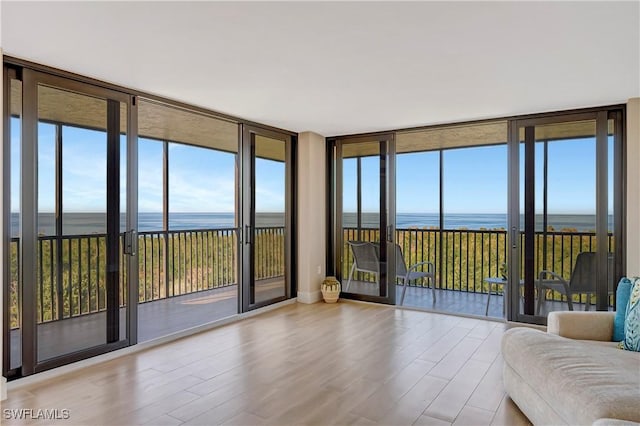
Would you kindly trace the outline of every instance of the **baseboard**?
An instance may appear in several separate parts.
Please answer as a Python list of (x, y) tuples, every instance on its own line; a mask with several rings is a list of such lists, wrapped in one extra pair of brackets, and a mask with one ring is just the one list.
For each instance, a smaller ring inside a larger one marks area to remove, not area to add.
[(318, 291), (310, 292), (300, 292), (300, 290), (297, 294), (297, 298), (298, 302), (306, 304), (312, 304), (322, 300), (322, 294), (320, 290), (316, 290)]
[(156, 347), (185, 337), (204, 332), (229, 324), (233, 323), (280, 308), (284, 306), (296, 303), (296, 298), (292, 298), (281, 302), (270, 305), (244, 313), (235, 315), (206, 324), (187, 329), (182, 331), (127, 347), (56, 368), (14, 380), (6, 384), (6, 378), (2, 377), (3, 382), (0, 382), (0, 386), (2, 386), (2, 396), (5, 400), (7, 391), (12, 391), (48, 380), (59, 377), (65, 374), (83, 369), (91, 366)]

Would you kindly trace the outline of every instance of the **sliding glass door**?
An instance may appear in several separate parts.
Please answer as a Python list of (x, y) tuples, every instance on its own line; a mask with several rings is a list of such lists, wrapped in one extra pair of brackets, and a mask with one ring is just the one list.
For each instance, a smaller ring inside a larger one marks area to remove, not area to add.
[(294, 209), (295, 133), (246, 125), (235, 119), (151, 96), (140, 98), (109, 85), (31, 69), (22, 65), (5, 64), (3, 71), (4, 102), (3, 169), (4, 268), (3, 285), (3, 376), (11, 378), (25, 376), (134, 344), (209, 326), (216, 321), (295, 296)]
[(22, 306), (20, 326), (22, 357), (21, 368), (24, 375), (125, 346), (129, 344), (128, 305), (130, 278), (128, 272), (129, 255), (133, 255), (132, 232), (125, 231), (135, 229), (135, 223), (127, 213), (127, 189), (133, 190), (136, 185), (126, 185), (130, 97), (124, 94), (29, 70), (23, 70), (23, 102), (20, 187), (18, 272), (21, 285)]
[(604, 111), (514, 121), (510, 155), (512, 180), (510, 189), (511, 203), (510, 229), (511, 263), (510, 274), (512, 318), (545, 324), (548, 312), (559, 310), (613, 309), (613, 296), (617, 280), (621, 274), (620, 189), (622, 162), (621, 154), (620, 113)]
[[(546, 114), (533, 117), (406, 130), (390, 135), (354, 136), (338, 137), (330, 141), (330, 177), (334, 192), (328, 201), (333, 211), (330, 266), (342, 283), (342, 291), (346, 297), (389, 303), (396, 298), (401, 305), (544, 324), (548, 312), (555, 310), (613, 309), (616, 282), (623, 272), (622, 209), (622, 108), (613, 107), (563, 114)], [(392, 266), (422, 272), (405, 288), (400, 286), (404, 274), (391, 273)], [(393, 241), (405, 263), (389, 262)], [(393, 292), (396, 282), (400, 291)]]
[(335, 141), (335, 203), (336, 207), (335, 226), (335, 270), (342, 284), (342, 293), (350, 298), (394, 304), (396, 299), (395, 281), (396, 267), (394, 184), (394, 134), (382, 134), (368, 137), (342, 138)]
[(243, 262), (242, 310), (246, 311), (287, 299), (291, 294), (291, 289), (292, 183), (292, 137), (286, 134), (244, 125), (243, 134), (243, 170), (244, 188), (242, 200), (243, 222), (240, 230), (242, 244)]
[(139, 185), (139, 236), (138, 265), (139, 281), (137, 305), (138, 319), (138, 341), (148, 341), (211, 323), (238, 314), (238, 252), (237, 231), (240, 220), (237, 200), (240, 183), (238, 174), (239, 154), (238, 123), (195, 111), (179, 108), (141, 97), (138, 101), (139, 159), (138, 163)]

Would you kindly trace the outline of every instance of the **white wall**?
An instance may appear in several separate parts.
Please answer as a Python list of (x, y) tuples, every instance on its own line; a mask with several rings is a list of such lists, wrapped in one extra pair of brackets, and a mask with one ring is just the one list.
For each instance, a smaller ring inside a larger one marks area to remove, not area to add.
[(297, 150), (298, 156), (297, 183), (297, 213), (298, 229), (297, 233), (298, 301), (304, 303), (313, 303), (322, 299), (320, 285), (325, 276), (326, 260), (326, 179), (325, 175), (326, 161), (325, 138), (318, 134), (310, 132), (299, 133)]
[(626, 272), (628, 276), (640, 276), (640, 98), (632, 98), (627, 103), (627, 141), (626, 152), (627, 188), (626, 231), (627, 241), (626, 256)]

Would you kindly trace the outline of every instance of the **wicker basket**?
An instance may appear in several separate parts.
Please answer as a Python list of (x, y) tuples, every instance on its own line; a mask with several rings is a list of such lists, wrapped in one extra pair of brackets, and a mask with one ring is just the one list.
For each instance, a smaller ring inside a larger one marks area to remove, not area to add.
[(341, 289), (341, 284), (335, 277), (331, 276), (330, 277), (326, 277), (321, 285), (321, 290), (325, 303), (335, 303), (338, 301)]

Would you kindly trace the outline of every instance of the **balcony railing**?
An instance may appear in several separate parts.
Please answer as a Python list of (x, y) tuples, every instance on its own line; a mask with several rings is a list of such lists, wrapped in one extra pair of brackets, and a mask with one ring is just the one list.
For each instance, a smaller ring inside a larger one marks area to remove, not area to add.
[(228, 286), (235, 284), (237, 280), (235, 266), (237, 257), (236, 246), (236, 232), (235, 228), (204, 230), (144, 232), (139, 234), (139, 303), (143, 303), (166, 298)]
[[(141, 232), (138, 239), (139, 289), (138, 303), (144, 303), (207, 290), (237, 285), (237, 235), (236, 228), (221, 229)], [(102, 234), (64, 236), (42, 236), (38, 238), (38, 266), (36, 287), (37, 309), (37, 324), (75, 317), (105, 310), (106, 294), (106, 235)], [(284, 227), (261, 227), (256, 229), (255, 240), (255, 279), (260, 280), (283, 276), (285, 271), (284, 250)], [(20, 313), (18, 277), (20, 240), (14, 237), (10, 242), (9, 294), (11, 328), (18, 328)], [(126, 258), (121, 247), (125, 236), (121, 235), (120, 266), (121, 273), (119, 299), (120, 306), (126, 306)]]
[[(476, 293), (487, 293), (489, 289), (488, 284), (483, 281), (485, 277), (500, 276), (500, 266), (507, 261), (507, 230), (482, 230), (396, 229), (396, 241), (402, 249), (406, 261), (409, 265), (425, 261), (432, 262), (435, 267), (435, 288)], [(567, 278), (570, 277), (577, 255), (584, 251), (592, 251), (596, 249), (597, 240), (594, 232), (560, 231), (547, 231), (546, 236), (541, 232), (535, 235), (536, 258), (535, 277), (542, 269), (552, 270)], [(347, 243), (354, 240), (379, 242), (379, 231), (375, 229), (344, 228), (344, 236), (342, 276), (347, 277), (354, 259)], [(521, 261), (520, 270), (524, 278), (524, 233), (521, 233)], [(375, 277), (366, 273), (360, 273), (354, 278), (361, 281), (374, 281)], [(545, 296), (549, 300), (562, 300), (560, 293), (548, 291)], [(610, 253), (614, 248), (614, 236), (609, 233), (607, 246)], [(576, 297), (575, 301), (584, 303), (587, 296)], [(418, 282), (411, 285), (420, 286), (425, 284)]]
[[(139, 233), (139, 304), (202, 291), (231, 286), (237, 284), (237, 228), (147, 232)], [(38, 265), (36, 289), (38, 324), (105, 310), (106, 293), (105, 286), (106, 238), (103, 234), (67, 236), (43, 236), (38, 239)], [(483, 278), (490, 276), (499, 276), (501, 264), (507, 260), (507, 233), (503, 230), (469, 230), (397, 229), (396, 240), (402, 248), (406, 262), (410, 264), (430, 260), (435, 266), (437, 288), (464, 292), (487, 293), (489, 289)], [(595, 250), (597, 241), (594, 232), (560, 232), (554, 231), (536, 235), (536, 276), (541, 269), (551, 269), (566, 277), (570, 276), (578, 252)], [(255, 238), (256, 244), (255, 269), (256, 279), (267, 279), (284, 275), (284, 228), (280, 227), (257, 228)], [(16, 328), (19, 323), (19, 293), (18, 289), (19, 251), (19, 239), (12, 239), (10, 247), (10, 277), (9, 290), (11, 327)], [(346, 242), (350, 240), (379, 241), (379, 232), (373, 229), (344, 228), (344, 258), (342, 276), (346, 278), (353, 261), (351, 253)], [(125, 255), (121, 254), (120, 306), (126, 304), (126, 269)], [(546, 298), (561, 301), (561, 295), (548, 291)], [(366, 274), (358, 274), (356, 280), (373, 281), (373, 277)], [(610, 251), (614, 248), (613, 236), (609, 235), (607, 244)]]

